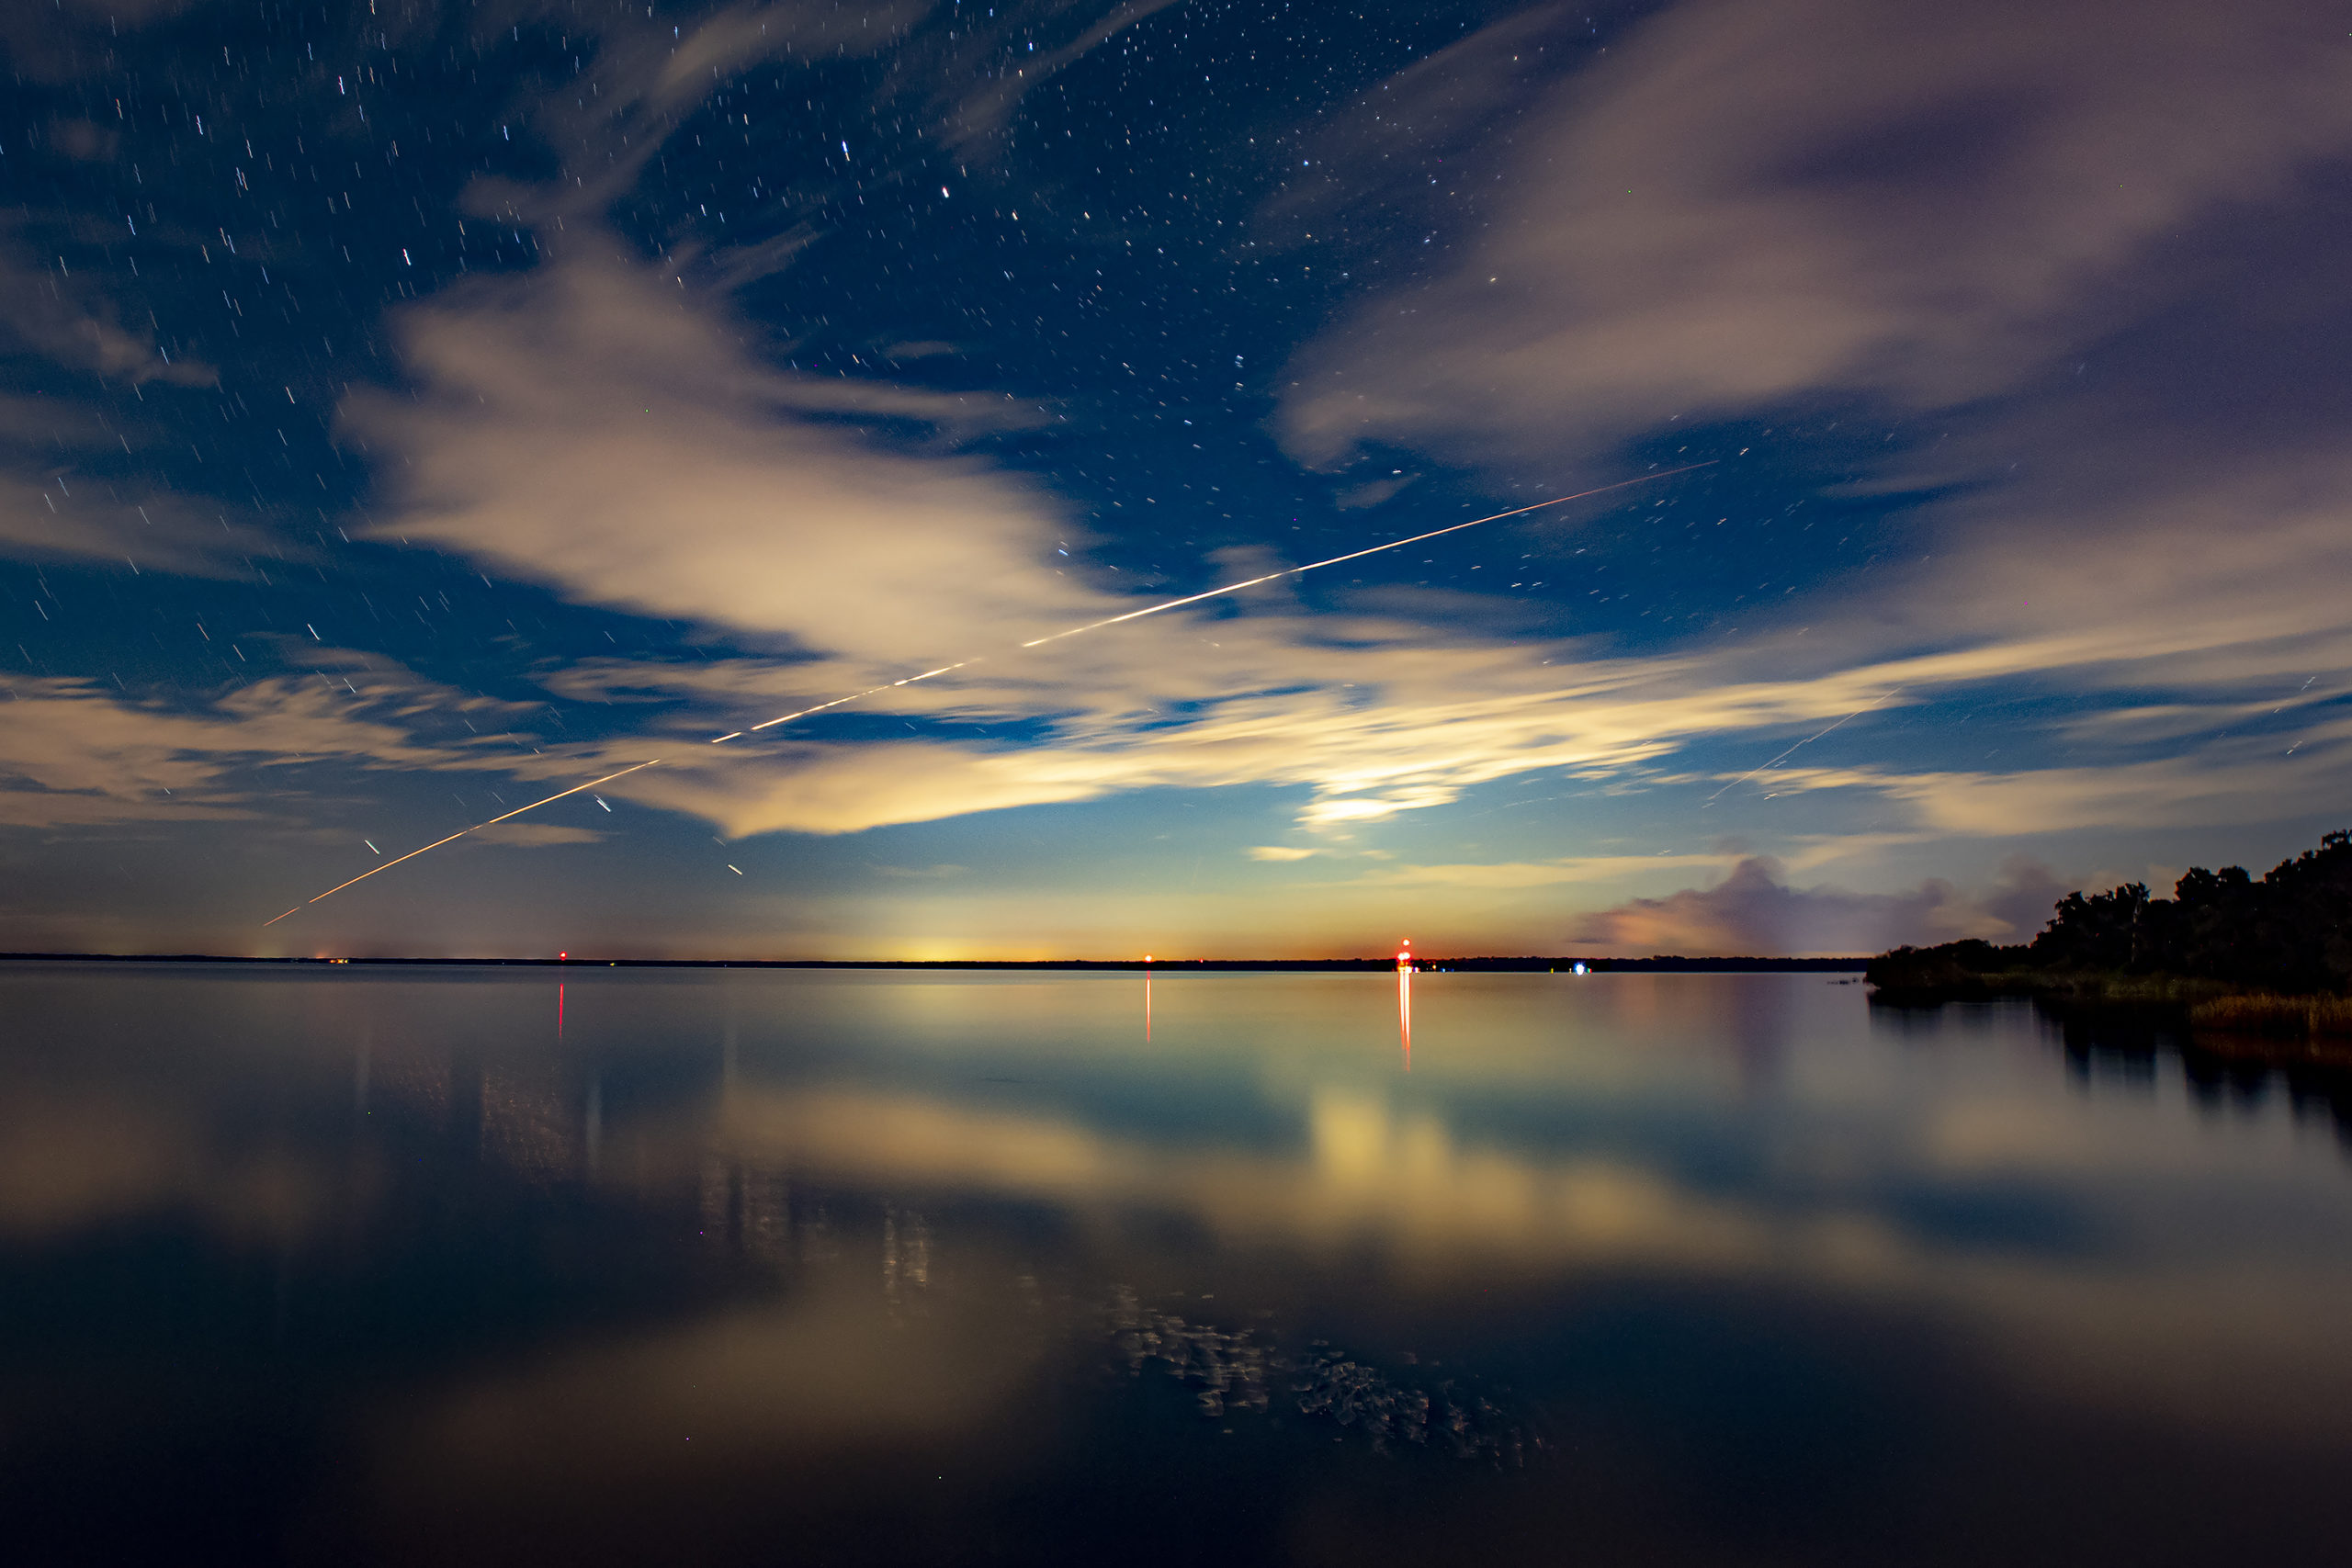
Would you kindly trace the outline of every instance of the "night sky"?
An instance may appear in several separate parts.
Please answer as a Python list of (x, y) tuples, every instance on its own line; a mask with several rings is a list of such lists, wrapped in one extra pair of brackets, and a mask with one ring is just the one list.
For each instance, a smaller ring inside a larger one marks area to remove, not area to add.
[[(2352, 815), (2352, 37), (2341, 13), (2303, 4), (1688, 0), (1647, 6), (1049, 0), (1029, 5), (7, 0), (0, 182), (0, 949), (283, 953), (1098, 957), (1445, 953), (1838, 953), (2037, 930), (2060, 891), (2286, 856)], [(1628, 479), (1639, 484), (1023, 651), (1021, 642), (1221, 584)], [(447, 845), (264, 927), (322, 889), (474, 822), (652, 757), (650, 767)], [(714, 747), (711, 737), (975, 655), (978, 663)]]

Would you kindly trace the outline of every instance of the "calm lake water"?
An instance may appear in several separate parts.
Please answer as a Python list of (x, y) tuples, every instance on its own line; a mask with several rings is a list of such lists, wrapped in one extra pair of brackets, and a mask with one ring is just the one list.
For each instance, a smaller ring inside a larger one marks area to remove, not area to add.
[(11, 1562), (399, 1563), (2343, 1563), (2352, 1556), (2352, 1097), (2328, 1080), (2222, 1068), (2160, 1038), (2074, 1038), (2021, 1005), (1892, 1013), (1836, 976), (1418, 976), (1406, 1042), (1396, 980), (1378, 976), (1080, 976), (813, 972), (309, 972), (0, 964), (0, 1493)]

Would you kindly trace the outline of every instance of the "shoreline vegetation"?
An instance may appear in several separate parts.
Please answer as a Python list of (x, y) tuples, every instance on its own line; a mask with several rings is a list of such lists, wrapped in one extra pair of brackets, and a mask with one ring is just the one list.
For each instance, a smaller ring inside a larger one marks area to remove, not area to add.
[(1935, 1006), (1949, 1001), (2025, 996), (2054, 1010), (2129, 1010), (2165, 1014), (2215, 1047), (2259, 1054), (2299, 1040), (2311, 1052), (2352, 1057), (2352, 832), (2338, 831), (2256, 880), (2241, 868), (2194, 869), (2178, 880), (2172, 899), (2152, 898), (2143, 884), (2128, 884), (2099, 894), (2069, 893), (2031, 942), (2006, 946), (1970, 939), (1925, 948), (1905, 946), (1872, 958), (1863, 974), (1875, 1001), (1894, 1006)]

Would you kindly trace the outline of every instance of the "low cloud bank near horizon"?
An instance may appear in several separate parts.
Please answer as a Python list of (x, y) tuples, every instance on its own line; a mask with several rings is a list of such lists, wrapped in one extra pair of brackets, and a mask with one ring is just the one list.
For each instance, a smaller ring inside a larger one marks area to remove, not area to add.
[(1616, 956), (1675, 953), (1691, 956), (1849, 956), (1974, 937), (2004, 942), (2026, 942), (2045, 924), (2056, 901), (2069, 889), (2047, 866), (2020, 855), (2007, 860), (1993, 886), (1971, 894), (1940, 878), (1928, 878), (1913, 889), (1880, 894), (1854, 892), (1826, 884), (1804, 889), (1789, 885), (1777, 858), (1759, 854), (1742, 859), (1719, 885), (1634, 899), (1581, 917), (1571, 926), (1570, 948)]

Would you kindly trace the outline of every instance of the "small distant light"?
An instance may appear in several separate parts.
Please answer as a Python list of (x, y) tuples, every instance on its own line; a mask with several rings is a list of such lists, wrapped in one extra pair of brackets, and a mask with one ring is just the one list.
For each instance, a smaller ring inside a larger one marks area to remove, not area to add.
[(560, 952), (559, 956), (560, 961), (568, 960), (568, 952)]
[(1573, 965), (1573, 973), (1577, 976), (1583, 976), (1588, 974), (1588, 965), (1583, 962), (1579, 961)]

